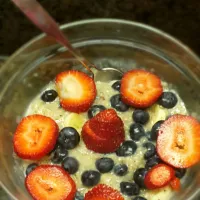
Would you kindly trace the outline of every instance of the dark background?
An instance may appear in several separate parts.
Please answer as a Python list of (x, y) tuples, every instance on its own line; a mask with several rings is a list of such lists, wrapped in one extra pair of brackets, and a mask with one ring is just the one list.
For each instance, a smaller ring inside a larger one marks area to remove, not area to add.
[[(192, 48), (196, 53), (200, 54), (200, 0), (39, 0), (42, 4), (60, 24), (82, 19), (107, 17), (108, 18), (116, 18), (127, 19), (140, 22), (151, 25), (163, 30), (179, 39)], [(12, 53), (23, 44), (36, 35), (40, 33), (20, 12), (12, 3), (10, 0), (0, 0), (0, 55), (8, 55)]]

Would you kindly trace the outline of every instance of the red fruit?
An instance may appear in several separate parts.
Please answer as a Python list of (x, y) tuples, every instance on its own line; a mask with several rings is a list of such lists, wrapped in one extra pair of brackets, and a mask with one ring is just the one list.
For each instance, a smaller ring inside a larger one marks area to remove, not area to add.
[(59, 132), (58, 126), (54, 120), (48, 117), (42, 115), (34, 114), (36, 115), (31, 115), (23, 118), (19, 124), (14, 134), (13, 142), (14, 148), (15, 153), (21, 158), (26, 159), (30, 159), (32, 160), (39, 159), (46, 155), (53, 150), (54, 146), (55, 146), (58, 135), (58, 130)]
[(73, 200), (76, 192), (76, 186), (74, 182), (68, 173), (63, 169), (59, 166), (53, 165), (41, 165), (33, 170), (33, 171), (29, 173), (25, 180), (25, 184), (27, 189), (33, 198), (35, 200)]
[(139, 108), (145, 108), (149, 107), (156, 102), (162, 93), (163, 91), (160, 78), (155, 75), (152, 73), (142, 70), (131, 70), (124, 74), (122, 79), (121, 81), (121, 85), (120, 92), (122, 97), (121, 98), (123, 102), (134, 107)]
[(175, 177), (175, 173), (173, 168), (165, 164), (157, 164), (157, 165), (150, 169), (145, 176), (144, 183), (147, 189), (154, 189), (161, 188), (169, 184), (171, 180)]
[(62, 72), (56, 76), (56, 80), (55, 80), (61, 106), (66, 110), (72, 112), (78, 113), (87, 111), (93, 103), (96, 97), (96, 87), (93, 79), (86, 74), (82, 72), (74, 70), (68, 70), (70, 71), (66, 71)]
[(192, 117), (191, 116), (179, 115), (174, 115), (166, 120), (161, 126), (158, 133), (157, 144), (157, 152), (161, 159), (167, 163), (177, 168), (187, 168), (192, 166), (200, 161), (200, 125), (198, 121)]
[(180, 179), (176, 177), (170, 182), (170, 184), (171, 188), (176, 191), (179, 191), (181, 187)]
[(120, 192), (104, 184), (100, 184), (96, 186), (91, 190), (85, 194), (85, 196), (84, 200), (124, 200), (124, 199), (120, 193)]

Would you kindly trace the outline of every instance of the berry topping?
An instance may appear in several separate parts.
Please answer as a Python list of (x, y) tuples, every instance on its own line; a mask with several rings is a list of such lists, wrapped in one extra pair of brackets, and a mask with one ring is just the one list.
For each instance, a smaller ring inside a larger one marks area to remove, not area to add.
[(58, 126), (54, 120), (48, 117), (41, 115), (40, 115), (34, 114), (36, 115), (31, 115), (23, 118), (17, 127), (17, 128), (14, 134), (13, 140), (14, 150), (15, 152), (20, 158), (34, 160), (39, 159), (46, 155), (53, 150), (54, 146), (55, 146), (58, 135)]
[(165, 108), (172, 108), (177, 104), (178, 100), (175, 94), (171, 92), (163, 92), (161, 96), (158, 101), (158, 103), (164, 107)]
[(104, 173), (110, 172), (113, 168), (114, 166), (114, 161), (110, 158), (105, 157), (98, 159), (95, 164), (97, 169), (98, 169), (99, 172)]
[(136, 184), (142, 188), (145, 188), (144, 179), (147, 172), (147, 169), (143, 168), (141, 168), (137, 169), (134, 173), (133, 178)]
[(51, 159), (52, 162), (56, 164), (61, 163), (66, 156), (68, 155), (68, 151), (62, 147), (60, 146), (58, 146), (55, 150), (52, 158)]
[(117, 95), (112, 96), (110, 100), (111, 106), (116, 109), (116, 110), (120, 112), (124, 112), (128, 110), (129, 108), (130, 107), (122, 102), (120, 94), (115, 94)]
[(161, 159), (165, 162), (177, 168), (187, 168), (199, 162), (200, 160), (200, 125), (198, 121), (192, 117), (190, 116), (178, 115), (174, 115), (164, 122), (161, 126), (159, 130), (159, 132), (157, 140), (157, 152)]
[(173, 168), (167, 165), (163, 164), (159, 164), (153, 167), (153, 168), (149, 170), (145, 176), (144, 182), (147, 189), (154, 189), (161, 188), (169, 184), (171, 180), (175, 177), (175, 173)]
[(93, 105), (88, 111), (88, 118), (90, 119), (97, 115), (98, 113), (106, 109), (103, 105)]
[(41, 95), (41, 99), (45, 102), (50, 102), (54, 101), (57, 97), (58, 95), (56, 91), (54, 90), (47, 90)]
[(145, 136), (145, 132), (143, 127), (142, 125), (138, 123), (135, 123), (131, 125), (129, 131), (131, 139), (135, 141), (139, 141), (141, 137)]
[(156, 140), (158, 136), (158, 132), (161, 125), (164, 121), (165, 120), (159, 120), (161, 121), (157, 121), (153, 126), (150, 133), (150, 138), (152, 141), (156, 141)]
[(125, 199), (121, 196), (120, 192), (104, 184), (100, 184), (96, 186), (91, 190), (86, 193), (84, 200), (123, 200)]
[(55, 80), (61, 106), (66, 110), (72, 112), (78, 113), (87, 111), (90, 107), (94, 101), (96, 97), (96, 87), (93, 79), (86, 74), (82, 72), (74, 70), (70, 70), (68, 71), (62, 72), (56, 76), (56, 80)]
[(72, 127), (67, 127), (63, 128), (60, 132), (58, 139), (58, 143), (62, 146), (67, 149), (72, 149), (74, 148), (79, 144), (80, 140), (80, 136), (76, 129)]
[(121, 146), (117, 149), (116, 154), (116, 155), (120, 157), (124, 157), (133, 155), (136, 151), (137, 150), (137, 146), (135, 142), (130, 140), (126, 140), (128, 141), (123, 142)]
[(120, 189), (122, 194), (129, 196), (138, 195), (140, 192), (139, 186), (137, 184), (129, 182), (121, 182), (120, 185)]
[(118, 176), (123, 176), (127, 174), (128, 173), (128, 169), (127, 165), (123, 164), (118, 164), (120, 165), (116, 165), (114, 168), (114, 173)]
[(173, 190), (178, 191), (180, 190), (181, 186), (180, 179), (176, 177), (175, 178), (171, 180), (170, 185)]
[(84, 172), (83, 173), (81, 177), (81, 178), (83, 185), (88, 186), (86, 187), (91, 187), (97, 185), (99, 183), (101, 175), (98, 171), (93, 170), (89, 170)]
[(134, 110), (132, 117), (133, 119), (136, 123), (145, 124), (149, 121), (149, 113), (147, 111), (139, 109), (135, 109), (137, 110)]
[(149, 158), (146, 163), (145, 166), (146, 169), (152, 168), (154, 166), (162, 162), (160, 158), (156, 155), (154, 156)]
[(62, 165), (62, 167), (70, 174), (75, 174), (78, 170), (79, 166), (79, 162), (77, 161), (78, 160), (72, 157), (67, 157), (63, 160)]
[(38, 164), (36, 163), (31, 163), (33, 164), (29, 164), (26, 169), (26, 175), (27, 175), (37, 167), (38, 167)]
[(154, 144), (151, 143), (151, 142), (147, 142), (143, 144), (143, 148), (144, 146), (147, 150), (144, 155), (145, 160), (146, 159), (149, 159), (150, 158), (156, 154), (156, 149), (154, 145)]
[(144, 70), (131, 70), (124, 74), (122, 79), (121, 81), (121, 85), (120, 92), (122, 96), (122, 101), (127, 104), (134, 107), (139, 108), (145, 108), (149, 107), (155, 103), (158, 99), (162, 93), (163, 89), (162, 87), (160, 78), (153, 74)]
[(112, 84), (112, 88), (117, 91), (120, 91), (121, 83), (121, 81), (117, 81)]
[(180, 179), (183, 178), (186, 172), (186, 169), (182, 168), (178, 169), (180, 168), (175, 168), (175, 176)]
[(29, 192), (33, 198), (35, 200), (49, 200), (49, 198), (53, 199), (66, 200), (73, 200), (76, 192), (76, 186), (74, 182), (66, 171), (61, 168), (61, 167), (53, 165), (41, 165), (33, 170), (26, 178), (25, 181), (26, 187)]

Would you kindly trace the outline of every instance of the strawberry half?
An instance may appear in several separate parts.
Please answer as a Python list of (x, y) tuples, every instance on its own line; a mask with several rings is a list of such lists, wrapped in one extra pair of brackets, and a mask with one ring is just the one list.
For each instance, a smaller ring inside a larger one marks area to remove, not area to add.
[(96, 186), (91, 190), (85, 194), (85, 196), (84, 200), (124, 200), (124, 199), (120, 193), (120, 192), (104, 184), (100, 184)]
[(123, 102), (131, 106), (138, 108), (145, 108), (149, 107), (156, 102), (162, 93), (163, 91), (160, 78), (152, 73), (148, 72), (144, 70), (131, 70), (124, 74), (122, 79), (121, 82), (121, 89), (120, 87), (121, 98)]
[[(122, 120), (118, 117), (116, 112), (112, 109), (108, 109), (103, 111), (98, 114), (93, 118), (87, 121), (84, 125), (82, 129), (82, 137), (85, 144), (87, 148), (96, 152), (101, 153), (108, 153), (116, 151), (120, 145), (125, 139), (125, 135), (124, 126)], [(105, 118), (108, 121), (104, 121)]]
[(33, 170), (33, 171), (29, 173), (25, 180), (25, 184), (27, 189), (33, 198), (35, 200), (73, 200), (76, 192), (76, 186), (74, 182), (68, 173), (63, 169), (59, 166), (53, 165), (41, 165)]
[(154, 189), (161, 188), (169, 184), (171, 180), (175, 177), (175, 172), (173, 168), (165, 164), (159, 164), (157, 165), (156, 165), (148, 171), (146, 175), (145, 176), (144, 183), (147, 189)]
[(72, 112), (78, 113), (87, 111), (93, 103), (96, 97), (96, 87), (93, 79), (86, 74), (82, 72), (74, 70), (68, 70), (70, 71), (66, 71), (62, 72), (56, 76), (56, 80), (55, 81), (60, 101), (61, 106), (66, 110)]
[(167, 163), (177, 168), (187, 168), (199, 162), (200, 160), (200, 125), (198, 121), (192, 117), (191, 116), (179, 115), (174, 115), (166, 120), (161, 126), (158, 133), (157, 144), (157, 152), (161, 159)]
[(179, 191), (181, 187), (180, 179), (176, 177), (174, 177), (174, 178), (170, 183), (171, 188), (176, 191)]
[(30, 159), (32, 160), (39, 159), (46, 155), (53, 150), (54, 147), (59, 133), (57, 132), (59, 131), (58, 126), (54, 120), (48, 117), (41, 115), (37, 115), (36, 113), (35, 115), (31, 115), (26, 117), (22, 119), (17, 128), (14, 134), (13, 140), (14, 150), (17, 155), (21, 158), (26, 159)]

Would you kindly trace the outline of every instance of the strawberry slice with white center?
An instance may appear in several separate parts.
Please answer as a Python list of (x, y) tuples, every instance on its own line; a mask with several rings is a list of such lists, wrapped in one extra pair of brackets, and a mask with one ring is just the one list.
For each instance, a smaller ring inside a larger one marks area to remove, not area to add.
[(179, 114), (171, 117), (166, 120), (161, 126), (158, 133), (157, 144), (157, 152), (161, 159), (167, 163), (177, 168), (186, 168), (190, 167), (194, 165), (200, 161), (200, 124), (197, 120), (190, 116), (180, 115)]
[(35, 200), (73, 200), (76, 192), (76, 186), (74, 182), (70, 176), (64, 169), (59, 166), (53, 165), (41, 165), (33, 170), (33, 171), (29, 173), (25, 180), (25, 184), (27, 189), (33, 198)]
[(121, 81), (121, 89), (120, 87), (121, 98), (123, 102), (131, 106), (138, 108), (145, 108), (149, 107), (156, 102), (161, 95), (163, 90), (160, 78), (152, 73), (148, 72), (144, 70), (132, 70), (125, 73)]
[(96, 97), (96, 88), (94, 80), (86, 74), (82, 72), (74, 70), (68, 70), (70, 71), (66, 71), (62, 72), (56, 76), (56, 80), (55, 81), (60, 101), (61, 106), (66, 110), (72, 112), (78, 113), (87, 111), (90, 108), (94, 101)]
[(22, 119), (17, 128), (14, 134), (13, 140), (14, 150), (17, 155), (21, 158), (26, 159), (30, 159), (32, 160), (39, 159), (46, 155), (53, 150), (54, 147), (59, 133), (59, 129), (58, 126), (54, 120), (48, 117), (41, 115), (40, 115), (34, 114), (36, 115), (31, 115), (26, 117)]

